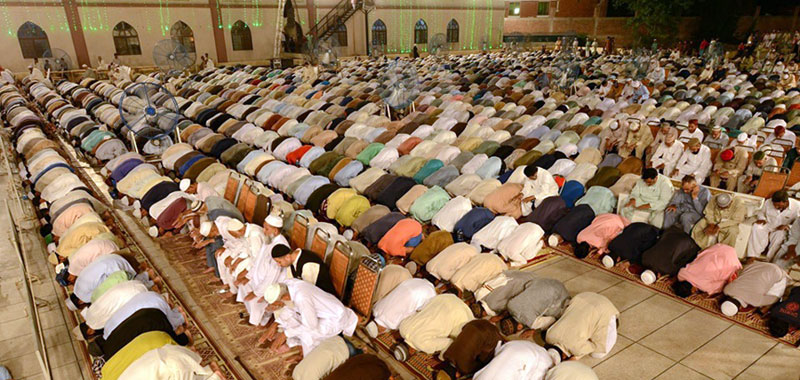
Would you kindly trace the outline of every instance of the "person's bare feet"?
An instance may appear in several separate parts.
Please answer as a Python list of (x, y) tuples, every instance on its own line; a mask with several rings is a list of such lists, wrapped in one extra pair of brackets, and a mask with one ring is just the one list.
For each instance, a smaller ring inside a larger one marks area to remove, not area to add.
[(214, 268), (213, 267), (209, 267), (202, 272), (204, 274), (212, 273), (214, 272)]

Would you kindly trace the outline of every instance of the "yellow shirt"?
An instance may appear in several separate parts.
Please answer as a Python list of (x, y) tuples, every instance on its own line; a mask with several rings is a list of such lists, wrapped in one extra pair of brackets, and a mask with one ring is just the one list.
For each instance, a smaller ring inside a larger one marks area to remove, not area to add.
[(122, 373), (126, 370), (128, 366), (149, 351), (155, 349), (171, 344), (177, 344), (172, 339), (169, 334), (161, 331), (152, 331), (140, 335), (122, 348), (110, 359), (105, 363), (102, 369), (102, 380), (117, 380)]

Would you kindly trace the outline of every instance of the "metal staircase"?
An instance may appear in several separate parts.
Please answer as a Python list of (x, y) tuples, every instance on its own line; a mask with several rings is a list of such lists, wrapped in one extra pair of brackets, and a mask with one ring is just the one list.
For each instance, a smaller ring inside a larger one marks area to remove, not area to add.
[(364, 6), (364, 0), (355, 0), (355, 8), (352, 0), (342, 0), (313, 26), (308, 32), (309, 40), (324, 40), (332, 36), (335, 32), (339, 25), (343, 24), (354, 14)]

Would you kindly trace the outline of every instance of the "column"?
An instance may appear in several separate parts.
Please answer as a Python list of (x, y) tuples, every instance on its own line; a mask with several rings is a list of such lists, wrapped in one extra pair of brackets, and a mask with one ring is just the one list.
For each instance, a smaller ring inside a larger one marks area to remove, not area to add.
[(223, 26), (220, 25), (221, 15), (221, 11), (219, 7), (219, 0), (208, 0), (208, 2), (214, 39), (217, 58), (217, 62), (227, 62), (228, 60)]
[(77, 6), (76, 0), (62, 0), (74, 48), (76, 55), (78, 66), (85, 64), (90, 66), (91, 64), (87, 46)]

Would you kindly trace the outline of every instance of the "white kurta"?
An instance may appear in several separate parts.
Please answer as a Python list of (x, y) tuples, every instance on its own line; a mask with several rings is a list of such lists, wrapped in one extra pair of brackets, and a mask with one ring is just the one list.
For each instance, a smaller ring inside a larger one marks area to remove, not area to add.
[(510, 261), (512, 266), (518, 266), (526, 264), (528, 261), (536, 257), (543, 245), (543, 241), (544, 231), (540, 226), (534, 223), (523, 223), (515, 228), (510, 234), (501, 240), (497, 247), (498, 252), (505, 258)]
[(471, 243), (477, 247), (484, 247), (492, 250), (496, 249), (500, 241), (511, 234), (518, 225), (518, 224), (514, 218), (509, 216), (497, 216), (488, 224), (475, 233), (472, 238)]
[(674, 176), (675, 179), (681, 179), (687, 175), (694, 175), (698, 183), (703, 183), (703, 182), (709, 173), (713, 164), (710, 155), (710, 148), (705, 145), (701, 145), (701, 147), (697, 154), (695, 154), (689, 150), (684, 151), (677, 163), (676, 168), (678, 172), (677, 176)]
[(797, 218), (800, 211), (800, 203), (794, 199), (789, 199), (789, 205), (785, 210), (781, 211), (777, 210), (770, 199), (765, 204), (757, 213), (756, 220), (765, 220), (765, 224), (753, 223), (747, 249), (747, 257), (759, 257), (768, 246), (767, 257), (770, 261), (780, 248), (787, 236), (787, 231), (777, 230), (777, 227), (784, 225), (791, 225)]
[[(523, 181), (522, 197), (523, 199), (531, 196), (535, 196), (534, 203), (537, 207), (544, 199), (558, 194), (559, 188), (553, 177), (547, 170), (538, 167), (537, 174), (537, 178), (534, 180), (527, 178)], [(522, 215), (525, 216), (532, 212), (531, 202), (522, 202)]]
[(103, 329), (107, 321), (116, 311), (127, 303), (132, 298), (138, 294), (149, 291), (143, 283), (135, 280), (120, 283), (114, 286), (107, 291), (88, 307), (82, 310), (81, 313), (89, 328), (96, 330)]
[(298, 279), (288, 279), (286, 283), (292, 302), (277, 312), (275, 318), (287, 339), (287, 345), (291, 347), (301, 346), (304, 354), (311, 352), (319, 343), (326, 339), (341, 333), (351, 337), (359, 320), (353, 311), (345, 306), (335, 297), (312, 284)]
[(664, 165), (663, 174), (668, 175), (670, 174), (677, 164), (684, 150), (684, 145), (679, 141), (675, 141), (672, 146), (668, 146), (664, 143), (660, 144), (653, 155), (651, 160), (653, 168), (656, 168), (663, 164)]
[(373, 311), (373, 315), (376, 323), (381, 326), (391, 330), (396, 330), (404, 319), (414, 314), (426, 304), (431, 299), (437, 294), (433, 284), (424, 279), (416, 278), (404, 280), (387, 295), (375, 304)]
[(679, 135), (678, 140), (679, 140), (684, 143), (688, 142), (688, 141), (693, 138), (697, 138), (701, 143), (704, 139), (704, 135), (702, 131), (698, 128), (693, 132), (691, 132), (687, 129), (682, 130)]
[(288, 241), (281, 235), (275, 237), (267, 244), (265, 240), (256, 254), (251, 259), (251, 263), (246, 276), (249, 281), (242, 288), (241, 294), (246, 298), (247, 294), (254, 293), (257, 297), (250, 300), (242, 300), (246, 307), (250, 315), (249, 322), (254, 325), (265, 325), (273, 314), (266, 311), (268, 304), (260, 297), (267, 286), (282, 281), (287, 278), (287, 268), (283, 268), (272, 258), (271, 253), (273, 247), (278, 244), (283, 244), (289, 246)]
[(552, 359), (544, 348), (531, 341), (521, 340), (512, 340), (496, 348), (494, 357), (491, 362), (475, 374), (473, 380), (513, 379), (518, 380), (539, 380), (543, 379), (548, 369), (554, 364)]

